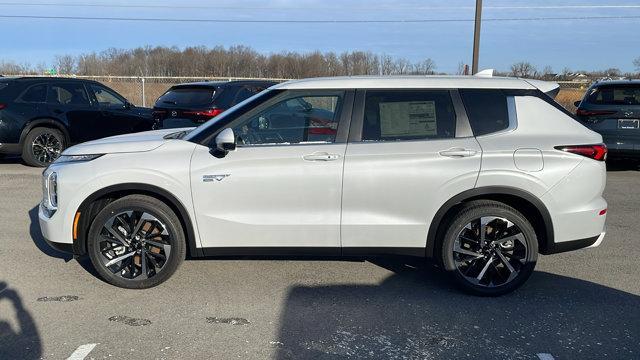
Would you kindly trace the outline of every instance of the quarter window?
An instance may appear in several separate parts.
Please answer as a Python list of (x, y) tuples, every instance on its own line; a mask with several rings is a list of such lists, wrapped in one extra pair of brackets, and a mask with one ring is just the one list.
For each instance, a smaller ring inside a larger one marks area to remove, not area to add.
[(294, 96), (279, 101), (262, 111), (243, 120), (233, 127), (237, 140), (238, 145), (292, 144), (308, 143), (312, 142), (331, 143), (335, 141), (338, 127), (340, 109), (343, 99), (342, 91), (341, 94), (323, 95)]
[(386, 91), (371, 90), (366, 92), (362, 137), (362, 141), (393, 141), (447, 138), (455, 137), (456, 117), (452, 101), (449, 92), (445, 90), (416, 90)]
[(90, 103), (83, 84), (65, 83), (62, 84), (52, 84), (49, 88), (49, 94), (47, 100), (49, 103), (66, 105), (89, 105)]
[(475, 136), (484, 135), (504, 130), (509, 127), (509, 117), (506, 97), (502, 90), (486, 89), (466, 89), (460, 91), (473, 132)]
[(32, 103), (41, 103), (46, 101), (47, 88), (47, 84), (38, 84), (29, 87), (24, 93), (20, 96), (19, 101), (23, 102)]

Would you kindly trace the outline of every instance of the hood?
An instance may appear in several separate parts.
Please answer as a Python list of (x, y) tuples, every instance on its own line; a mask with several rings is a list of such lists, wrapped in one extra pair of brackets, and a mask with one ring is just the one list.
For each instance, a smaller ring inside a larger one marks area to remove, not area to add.
[(163, 138), (167, 135), (190, 129), (187, 128), (183, 129), (167, 129), (151, 131), (120, 135), (104, 138), (83, 143), (70, 147), (61, 154), (66, 155), (100, 154), (115, 153), (127, 153), (151, 151), (157, 148), (166, 142), (172, 140)]

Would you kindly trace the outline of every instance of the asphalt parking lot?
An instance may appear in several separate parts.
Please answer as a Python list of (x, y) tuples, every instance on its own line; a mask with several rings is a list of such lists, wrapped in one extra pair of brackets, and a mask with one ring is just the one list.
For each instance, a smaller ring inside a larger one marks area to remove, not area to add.
[(476, 359), (603, 359), (640, 359), (640, 282), (637, 275), (640, 256), (640, 172), (637, 165), (617, 163), (610, 167), (605, 197), (609, 201), (608, 234), (600, 248), (540, 257), (535, 274), (518, 292), (498, 298), (480, 298), (466, 295), (451, 286), (439, 271), (429, 266), (387, 260), (363, 261), (261, 260), (188, 260), (167, 283), (149, 290), (125, 290), (114, 287), (96, 278), (86, 260), (76, 261), (48, 247), (42, 239), (37, 222), (37, 206), (41, 196), (40, 169), (25, 167), (17, 160), (0, 160), (0, 353), (0, 359), (65, 359), (73, 354), (79, 358), (216, 358), (287, 359), (291, 358)]

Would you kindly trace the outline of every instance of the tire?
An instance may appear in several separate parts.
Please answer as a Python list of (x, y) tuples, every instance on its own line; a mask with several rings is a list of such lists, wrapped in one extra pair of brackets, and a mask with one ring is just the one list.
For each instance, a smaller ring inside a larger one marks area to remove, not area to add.
[[(530, 223), (519, 211), (501, 202), (484, 200), (465, 203), (448, 224), (440, 242), (438, 252), (440, 263), (458, 286), (463, 290), (474, 295), (485, 296), (499, 296), (513, 291), (522, 285), (530, 276), (535, 268), (538, 252), (538, 243), (535, 231)], [(485, 233), (484, 241), (480, 233)]]
[(23, 161), (28, 165), (36, 167), (45, 167), (47, 166), (60, 156), (66, 145), (63, 133), (56, 129), (41, 127), (37, 127), (29, 131), (25, 138), (23, 143), (22, 156)]
[(111, 202), (97, 214), (89, 229), (87, 244), (89, 256), (94, 267), (100, 276), (109, 283), (122, 288), (141, 289), (157, 286), (167, 280), (177, 269), (186, 256), (186, 244), (184, 232), (180, 221), (170, 207), (158, 199), (143, 195), (129, 195)]

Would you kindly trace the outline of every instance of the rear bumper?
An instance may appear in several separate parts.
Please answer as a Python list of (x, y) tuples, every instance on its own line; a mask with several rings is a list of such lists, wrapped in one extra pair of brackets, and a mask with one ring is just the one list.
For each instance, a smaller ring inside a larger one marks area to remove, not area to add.
[(600, 234), (595, 236), (582, 239), (561, 242), (559, 243), (548, 244), (547, 248), (544, 254), (553, 254), (571, 251), (580, 249), (585, 248), (591, 248), (599, 246), (602, 242), (607, 231), (604, 231)]

